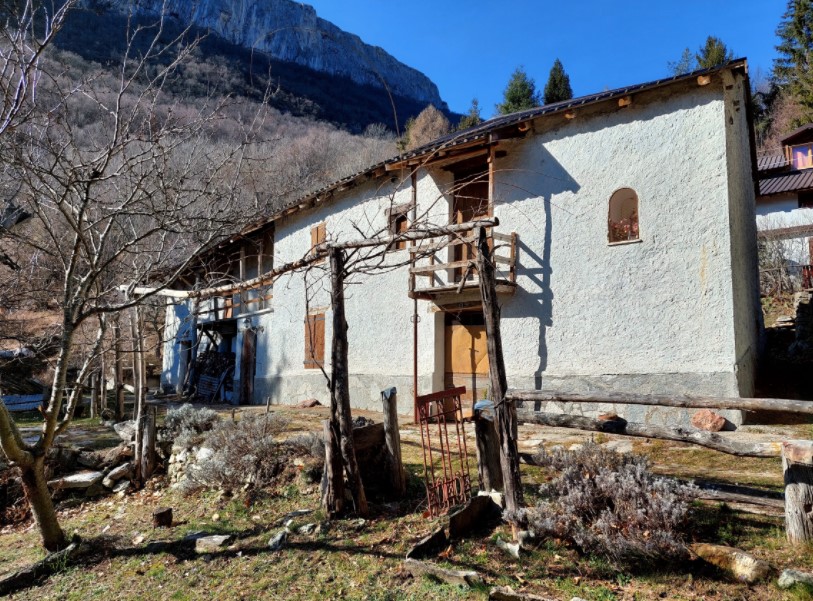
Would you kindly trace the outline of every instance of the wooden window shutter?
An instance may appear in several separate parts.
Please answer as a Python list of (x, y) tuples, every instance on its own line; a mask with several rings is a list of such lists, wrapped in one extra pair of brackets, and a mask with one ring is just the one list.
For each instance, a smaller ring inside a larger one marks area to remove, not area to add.
[[(324, 221), (311, 228), (311, 254), (315, 253), (315, 248), (326, 241), (326, 225)], [(317, 262), (321, 262), (325, 259), (321, 259)]]
[(315, 369), (321, 367), (324, 363), (325, 341), (325, 313), (307, 315), (305, 326), (305, 356), (304, 367), (307, 369)]

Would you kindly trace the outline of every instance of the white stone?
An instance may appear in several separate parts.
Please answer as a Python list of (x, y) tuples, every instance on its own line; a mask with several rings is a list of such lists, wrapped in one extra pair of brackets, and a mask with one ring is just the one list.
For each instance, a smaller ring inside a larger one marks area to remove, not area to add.
[(790, 588), (797, 584), (801, 583), (813, 586), (813, 574), (808, 572), (804, 572), (792, 569), (784, 569), (778, 580), (777, 584), (779, 588), (786, 589)]
[(101, 482), (104, 477), (103, 472), (91, 471), (86, 471), (73, 474), (57, 479), (49, 481), (47, 485), (53, 489), (86, 489)]
[(227, 546), (232, 541), (232, 536), (228, 535), (211, 535), (197, 538), (195, 542), (195, 551), (199, 554), (210, 553), (215, 552)]
[(276, 551), (280, 550), (284, 547), (287, 542), (288, 533), (287, 530), (282, 530), (270, 539), (269, 543), (269, 547), (271, 551)]
[(202, 447), (198, 449), (195, 455), (197, 462), (203, 462), (210, 459), (214, 456), (214, 450), (210, 448), (206, 447)]
[(103, 481), (103, 485), (108, 488), (113, 488), (118, 480), (130, 476), (132, 473), (133, 468), (132, 464), (128, 462), (117, 467), (110, 471), (105, 477)]

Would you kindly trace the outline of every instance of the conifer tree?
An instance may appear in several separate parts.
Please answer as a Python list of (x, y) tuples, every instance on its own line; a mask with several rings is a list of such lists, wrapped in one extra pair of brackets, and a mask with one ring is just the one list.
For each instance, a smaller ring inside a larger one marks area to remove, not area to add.
[(483, 119), (482, 120), (478, 99), (474, 98), (467, 114), (462, 117), (458, 125), (458, 129), (461, 130), (473, 127), (482, 123)]
[(676, 76), (683, 75), (694, 70), (695, 66), (695, 59), (692, 55), (691, 51), (687, 46), (683, 51), (680, 57), (677, 61), (670, 61), (667, 63), (667, 67), (672, 76)]
[(549, 104), (571, 99), (573, 95), (569, 77), (565, 71), (560, 60), (557, 57), (551, 69), (548, 81), (544, 89), (544, 103)]
[(528, 76), (522, 67), (518, 67), (513, 73), (504, 92), (504, 101), (496, 106), (498, 112), (503, 115), (536, 107), (541, 105), (541, 100), (537, 91), (534, 80)]
[(710, 68), (725, 64), (733, 59), (733, 53), (725, 44), (721, 39), (714, 36), (708, 36), (706, 42), (695, 55), (697, 67), (703, 69)]
[(794, 98), (799, 104), (803, 114), (796, 121), (795, 126), (813, 122), (813, 0), (789, 0), (787, 9), (777, 30), (777, 35), (780, 39), (780, 43), (776, 48), (780, 56), (774, 61), (772, 84), (783, 94)]

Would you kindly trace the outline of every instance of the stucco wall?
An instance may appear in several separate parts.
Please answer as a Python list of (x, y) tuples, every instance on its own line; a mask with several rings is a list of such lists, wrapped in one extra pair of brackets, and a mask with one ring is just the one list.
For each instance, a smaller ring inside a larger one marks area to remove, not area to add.
[[(498, 231), (519, 233), (517, 293), (503, 299), (502, 324), (509, 386), (581, 390), (605, 388), (643, 392), (737, 395), (743, 386), (737, 379), (738, 347), (751, 343), (738, 341), (737, 319), (753, 319), (751, 297), (737, 308), (732, 280), (732, 252), (738, 249), (729, 232), (749, 214), (753, 225), (753, 199), (748, 206), (747, 185), (734, 181), (744, 177), (743, 146), (727, 141), (723, 87), (718, 83), (590, 118), (556, 121), (557, 127), (541, 127), (525, 139), (499, 146), (508, 155), (496, 161), (494, 214), (502, 221)], [(379, 391), (394, 384), (399, 390), (399, 411), (410, 414), (412, 390), (412, 310), (406, 266), (372, 276), (354, 275), (347, 290), (352, 401), (355, 407), (379, 407)], [(329, 356), (331, 332), (326, 264), (306, 275), (283, 276), (274, 286), (273, 312), (252, 319), (259, 331), (255, 402), (294, 403), (309, 396), (327, 402), (327, 386), (320, 371), (303, 369), (306, 290), (310, 309), (326, 308), (326, 360)], [(385, 208), (410, 201), (409, 183), (382, 178), (339, 195), (332, 202), (276, 223), (275, 264), (303, 257), (310, 248), (310, 227), (324, 220), (330, 240), (343, 240), (373, 234), (385, 225)], [(419, 301), (419, 393), (431, 392), (442, 384), (444, 322), (428, 301)], [(641, 241), (611, 246), (607, 241), (607, 204), (612, 192), (626, 186), (638, 193)], [(428, 210), (440, 221), (447, 220), (450, 173), (439, 169), (420, 173), (418, 214)], [(675, 412), (632, 409), (629, 418), (647, 417), (651, 421), (675, 420)], [(732, 214), (733, 203), (746, 202), (741, 214)], [(390, 261), (404, 260), (406, 252), (391, 253)], [(735, 165), (730, 165), (728, 155), (738, 154)]]

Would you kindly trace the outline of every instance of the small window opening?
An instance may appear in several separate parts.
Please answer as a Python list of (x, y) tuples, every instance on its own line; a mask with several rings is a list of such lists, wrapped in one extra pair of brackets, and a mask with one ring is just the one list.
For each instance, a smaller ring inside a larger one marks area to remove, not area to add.
[(813, 167), (813, 144), (806, 144), (804, 145), (796, 146), (792, 147), (791, 151), (792, 165), (794, 169), (807, 169)]
[[(409, 228), (409, 220), (408, 215), (409, 211), (409, 207), (396, 207), (390, 211), (389, 218), (389, 228), (391, 235), (395, 236), (406, 233)], [(403, 250), (407, 248), (407, 240), (397, 240), (392, 246), (392, 249), (397, 250)]]
[(608, 237), (610, 243), (639, 240), (639, 229), (638, 198), (634, 190), (627, 188), (622, 188), (612, 195), (609, 202)]

